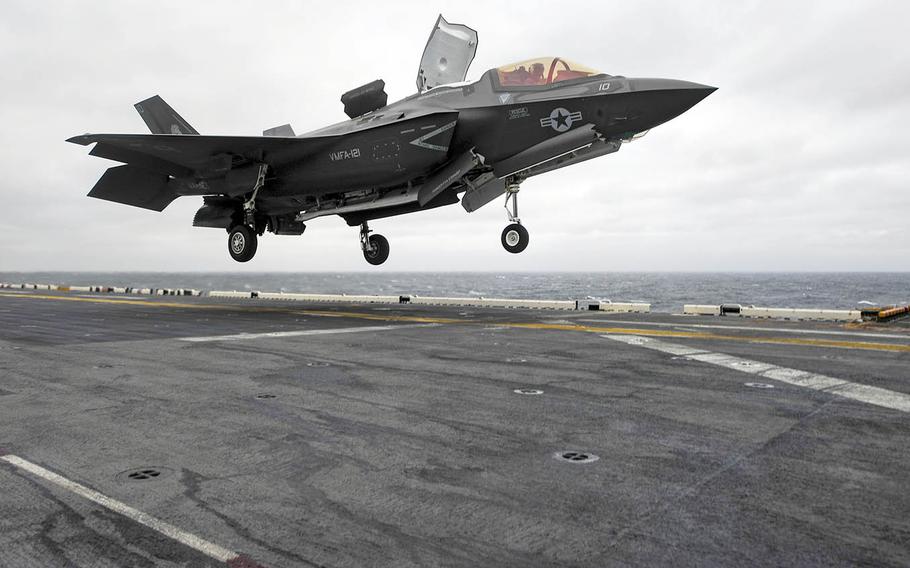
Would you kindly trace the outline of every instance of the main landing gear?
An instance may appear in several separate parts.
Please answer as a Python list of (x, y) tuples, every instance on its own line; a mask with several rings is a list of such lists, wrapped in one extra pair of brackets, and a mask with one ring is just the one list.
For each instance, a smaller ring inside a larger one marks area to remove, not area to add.
[(383, 236), (378, 234), (370, 235), (370, 230), (366, 221), (360, 225), (360, 241), (364, 257), (369, 264), (374, 265), (381, 265), (387, 260), (390, 252), (390, 246), (388, 240)]
[(236, 225), (228, 231), (228, 247), (231, 257), (238, 262), (246, 262), (252, 259), (256, 252), (258, 244), (258, 238), (256, 233), (253, 228), (247, 225)]
[(236, 262), (247, 262), (253, 258), (257, 250), (258, 244), (258, 236), (255, 227), (256, 199), (258, 192), (264, 184), (266, 172), (268, 168), (266, 164), (260, 164), (256, 181), (249, 198), (243, 203), (242, 208), (243, 223), (235, 225), (228, 229), (228, 249), (231, 256)]
[(505, 206), (509, 219), (510, 223), (503, 231), (501, 237), (501, 242), (506, 251), (515, 254), (522, 252), (528, 246), (529, 240), (529, 234), (525, 227), (522, 225), (518, 215), (518, 206), (517, 202), (519, 187), (518, 183), (509, 183), (506, 188), (506, 199)]

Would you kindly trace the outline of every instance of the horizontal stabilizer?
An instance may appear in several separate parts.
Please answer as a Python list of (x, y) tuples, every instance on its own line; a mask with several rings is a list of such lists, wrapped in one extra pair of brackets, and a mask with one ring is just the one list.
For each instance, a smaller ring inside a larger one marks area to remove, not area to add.
[(178, 196), (168, 184), (169, 176), (129, 165), (115, 167), (109, 168), (88, 194), (91, 197), (161, 212)]
[(290, 124), (285, 124), (283, 125), (267, 129), (263, 131), (263, 136), (268, 137), (295, 137), (295, 133), (293, 129)]
[(155, 134), (198, 135), (200, 134), (191, 126), (159, 96), (156, 95), (134, 105), (151, 132)]

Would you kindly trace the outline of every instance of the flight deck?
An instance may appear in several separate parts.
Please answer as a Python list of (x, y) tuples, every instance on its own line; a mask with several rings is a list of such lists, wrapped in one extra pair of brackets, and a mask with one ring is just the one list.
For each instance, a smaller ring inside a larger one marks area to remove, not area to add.
[(906, 318), (888, 323), (835, 323), (686, 315), (400, 304), (331, 303), (189, 296), (141, 296), (53, 290), (0, 290), (0, 566), (416, 566), (910, 565), (910, 327)]

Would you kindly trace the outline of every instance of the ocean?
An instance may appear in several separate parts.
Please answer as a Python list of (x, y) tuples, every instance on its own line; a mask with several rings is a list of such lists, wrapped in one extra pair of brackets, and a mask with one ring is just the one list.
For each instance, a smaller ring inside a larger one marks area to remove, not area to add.
[(910, 303), (910, 273), (694, 273), (648, 272), (376, 272), (363, 271), (341, 273), (255, 272), (0, 272), (0, 282), (200, 289), (205, 290), (242, 290), (360, 294), (497, 297), (529, 299), (609, 299), (615, 301), (642, 301), (652, 303), (652, 311), (665, 312), (680, 311), (684, 303), (716, 304), (721, 303), (777, 307), (846, 309), (870, 304), (889, 305)]

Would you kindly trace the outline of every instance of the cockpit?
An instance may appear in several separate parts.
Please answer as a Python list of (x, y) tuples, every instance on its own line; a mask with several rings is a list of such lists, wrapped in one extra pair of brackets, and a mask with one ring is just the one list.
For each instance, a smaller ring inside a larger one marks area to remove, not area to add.
[(545, 86), (567, 81), (585, 78), (603, 73), (588, 67), (568, 61), (558, 57), (541, 57), (499, 67), (495, 71), (500, 87)]

